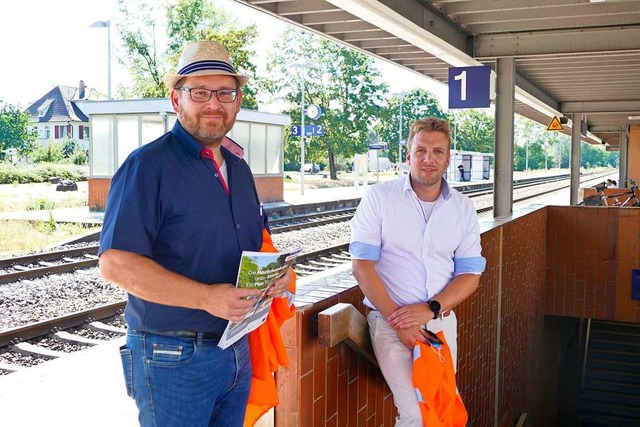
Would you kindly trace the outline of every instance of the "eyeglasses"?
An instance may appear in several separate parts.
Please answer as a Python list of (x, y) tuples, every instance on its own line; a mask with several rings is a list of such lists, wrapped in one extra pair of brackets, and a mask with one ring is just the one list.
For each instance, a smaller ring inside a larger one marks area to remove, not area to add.
[(192, 101), (197, 102), (208, 102), (211, 98), (214, 92), (218, 101), (222, 103), (230, 103), (235, 101), (237, 97), (237, 89), (225, 89), (211, 90), (203, 88), (194, 88), (180, 87), (176, 90), (182, 90), (188, 92)]

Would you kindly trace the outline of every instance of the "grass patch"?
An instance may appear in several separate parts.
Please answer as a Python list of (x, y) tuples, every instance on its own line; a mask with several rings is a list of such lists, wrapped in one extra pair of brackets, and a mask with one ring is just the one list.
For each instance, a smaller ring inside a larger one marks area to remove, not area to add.
[[(305, 174), (304, 181), (305, 189), (320, 189), (327, 188), (350, 187), (354, 187), (354, 173), (340, 172), (337, 175), (337, 180), (328, 179), (328, 170), (324, 178), (325, 172), (321, 172), (317, 174)], [(289, 191), (300, 190), (300, 174), (297, 172), (290, 172), (284, 172), (284, 190)], [(381, 172), (378, 180), (383, 181), (399, 178), (394, 172)], [(373, 184), (377, 182), (375, 172), (368, 172), (367, 179), (369, 184)], [(360, 184), (362, 184), (364, 178), (362, 174), (360, 176)]]
[(15, 255), (35, 251), (58, 243), (80, 234), (86, 233), (88, 229), (80, 224), (56, 223), (53, 221), (32, 221), (0, 220), (0, 257), (4, 258)]
[(73, 207), (88, 206), (88, 182), (84, 181), (82, 182), (77, 182), (78, 191), (64, 192), (56, 192), (56, 184), (44, 183), (22, 184), (6, 184), (0, 185), (0, 212), (26, 211), (29, 210), (46, 210)]

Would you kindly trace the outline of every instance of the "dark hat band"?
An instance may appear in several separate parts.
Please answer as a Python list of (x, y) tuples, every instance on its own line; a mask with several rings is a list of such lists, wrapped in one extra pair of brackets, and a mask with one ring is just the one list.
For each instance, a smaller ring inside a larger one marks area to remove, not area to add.
[(198, 61), (187, 65), (178, 71), (177, 75), (188, 75), (199, 71), (206, 70), (216, 70), (228, 72), (230, 74), (236, 74), (235, 69), (229, 64), (223, 61), (213, 60), (205, 60), (201, 61)]

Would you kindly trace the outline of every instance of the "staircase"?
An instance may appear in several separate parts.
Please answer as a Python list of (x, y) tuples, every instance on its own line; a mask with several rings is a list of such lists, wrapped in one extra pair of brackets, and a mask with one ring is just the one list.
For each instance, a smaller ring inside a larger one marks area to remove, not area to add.
[(580, 427), (629, 426), (640, 426), (640, 324), (635, 324), (592, 320), (589, 335), (585, 371), (579, 401), (578, 418)]

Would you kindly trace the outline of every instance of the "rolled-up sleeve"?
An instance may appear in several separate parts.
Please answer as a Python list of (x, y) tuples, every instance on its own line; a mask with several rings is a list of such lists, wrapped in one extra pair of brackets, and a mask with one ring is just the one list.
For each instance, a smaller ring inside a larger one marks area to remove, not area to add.
[(462, 216), (465, 223), (465, 231), (461, 242), (455, 252), (454, 261), (454, 276), (462, 274), (480, 274), (484, 271), (486, 264), (486, 260), (481, 254), (482, 250), (478, 219), (473, 204), (469, 200), (465, 207), (465, 214)]
[(349, 251), (353, 259), (378, 261), (380, 257), (381, 247), (381, 224), (380, 211), (377, 207), (378, 200), (374, 188), (370, 188), (362, 199), (351, 222), (351, 237)]

